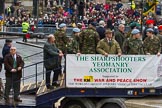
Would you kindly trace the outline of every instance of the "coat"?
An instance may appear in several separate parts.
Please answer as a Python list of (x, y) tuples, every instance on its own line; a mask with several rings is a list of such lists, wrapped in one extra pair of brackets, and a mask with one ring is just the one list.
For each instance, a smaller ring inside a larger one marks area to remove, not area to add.
[(96, 54), (96, 48), (97, 44), (100, 39), (99, 40), (99, 35), (94, 29), (90, 28), (89, 28), (85, 30), (84, 30), (80, 33), (80, 37), (79, 48), (81, 53), (84, 54)]
[[(4, 60), (4, 64), (6, 72), (5, 73), (6, 77), (12, 77), (12, 72), (10, 71), (14, 68), (13, 67), (14, 60), (11, 54), (9, 54), (5, 56)], [(24, 61), (23, 61), (21, 56), (17, 54), (16, 53), (16, 58), (17, 68), (16, 69), (19, 67), (22, 67), (23, 69), (24, 65)], [(20, 79), (22, 76), (22, 70), (18, 70), (20, 71), (17, 70), (17, 72), (14, 74), (17, 74)]]
[(46, 42), (43, 49), (44, 55), (44, 64), (45, 68), (49, 70), (53, 70), (53, 69), (58, 67), (59, 65), (59, 50), (56, 46), (55, 44), (51, 44), (48, 42)]
[(105, 38), (101, 40), (100, 40), (97, 45), (97, 48), (96, 49), (98, 53), (103, 54), (107, 53), (110, 54), (117, 54), (122, 52), (120, 47), (118, 43), (115, 39), (114, 40), (113, 38), (111, 43), (108, 43), (107, 39)]
[(152, 40), (150, 37), (147, 37), (145, 38), (143, 46), (144, 46), (144, 50), (145, 54), (149, 53), (153, 55), (159, 53), (157, 52), (161, 52), (161, 43), (159, 37), (158, 37), (154, 35)]
[[(125, 38), (125, 34), (118, 30), (116, 31), (115, 32), (115, 40), (119, 43), (120, 47), (121, 49), (122, 47), (124, 42), (126, 37)], [(123, 52), (123, 49), (122, 50)]]

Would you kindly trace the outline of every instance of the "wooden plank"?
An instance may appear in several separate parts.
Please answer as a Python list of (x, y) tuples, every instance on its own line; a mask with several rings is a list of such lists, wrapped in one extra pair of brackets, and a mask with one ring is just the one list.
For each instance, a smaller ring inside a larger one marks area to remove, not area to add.
[(65, 81), (65, 76), (64, 72), (61, 76), (60, 85), (60, 87), (63, 86), (63, 85)]
[(43, 93), (44, 89), (45, 86), (46, 88), (45, 84), (45, 80), (42, 80), (42, 82), (39, 88), (40, 89), (38, 89), (36, 94), (38, 94)]

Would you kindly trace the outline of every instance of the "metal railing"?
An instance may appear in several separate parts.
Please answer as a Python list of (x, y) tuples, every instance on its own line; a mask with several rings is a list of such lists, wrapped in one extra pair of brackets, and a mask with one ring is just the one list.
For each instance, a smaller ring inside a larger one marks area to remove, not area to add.
[[(35, 66), (35, 71), (37, 75), (38, 70), (39, 69), (37, 69), (39, 64), (42, 64), (43, 66), (42, 68), (43, 72), (43, 81), (44, 79), (44, 69), (43, 61), (39, 62), (32, 64), (29, 65), (24, 67), (23, 70), (22, 74), (23, 78), (25, 77), (24, 70), (29, 67), (34, 66)], [(29, 58), (43, 53), (43, 51), (39, 52), (28, 56), (23, 57), (23, 60), (25, 60)], [(23, 81), (25, 80), (22, 80), (23, 86), (25, 82)], [(36, 78), (36, 80), (37, 80), (37, 79)]]

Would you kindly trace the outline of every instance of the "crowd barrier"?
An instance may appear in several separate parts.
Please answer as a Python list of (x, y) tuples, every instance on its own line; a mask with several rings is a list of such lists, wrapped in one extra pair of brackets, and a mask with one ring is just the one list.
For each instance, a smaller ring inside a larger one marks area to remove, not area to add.
[[(50, 34), (54, 34), (55, 30), (56, 32), (56, 27), (39, 27), (35, 29), (34, 32), (35, 33), (41, 33)], [(22, 27), (5, 27), (5, 32), (14, 32), (21, 33), (22, 31)], [(68, 27), (66, 31), (67, 35), (70, 36), (72, 35), (72, 30), (73, 28), (72, 27)]]
[[(56, 32), (56, 27), (39, 27), (35, 29), (34, 33), (39, 33), (50, 34), (54, 34), (55, 30)], [(16, 32), (21, 33), (22, 31), (22, 27), (4, 27), (4, 31), (7, 32)], [(72, 35), (72, 31), (73, 27), (67, 27), (66, 34), (67, 32), (67, 36), (71, 36)], [(127, 32), (131, 30), (129, 26), (126, 26), (125, 31)], [(114, 27), (114, 31), (116, 31), (117, 27)]]

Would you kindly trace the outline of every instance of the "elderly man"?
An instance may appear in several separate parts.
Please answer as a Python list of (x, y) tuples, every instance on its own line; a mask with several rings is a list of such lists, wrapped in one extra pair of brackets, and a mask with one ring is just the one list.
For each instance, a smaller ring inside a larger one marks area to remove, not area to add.
[(10, 54), (6, 55), (4, 60), (4, 64), (6, 72), (5, 73), (6, 77), (5, 92), (5, 99), (8, 104), (9, 100), (9, 96), (10, 90), (12, 87), (14, 91), (14, 100), (17, 102), (22, 102), (22, 100), (18, 97), (20, 93), (20, 80), (22, 76), (22, 69), (24, 65), (24, 61), (23, 61), (21, 56), (17, 54), (16, 53), (16, 47), (11, 47), (10, 50)]
[(106, 56), (108, 56), (108, 54), (118, 54), (120, 57), (121, 53), (121, 49), (118, 43), (114, 38), (113, 40), (113, 35), (111, 30), (107, 29), (109, 30), (106, 30), (105, 35), (106, 37), (98, 42), (97, 46), (96, 50), (97, 48), (97, 52)]
[[(125, 32), (125, 26), (122, 24), (121, 23), (118, 27), (117, 31), (115, 31), (115, 40), (119, 43), (120, 47), (121, 49), (122, 47), (126, 37), (125, 34), (124, 30)], [(122, 51), (123, 51), (123, 50), (122, 49)]]
[[(50, 34), (48, 37), (48, 39), (44, 46), (43, 50), (44, 54), (44, 65), (46, 69), (46, 83), (47, 89), (53, 89), (53, 86), (56, 86), (57, 88), (58, 84), (57, 83), (59, 74), (61, 73), (61, 62), (60, 64), (59, 60), (60, 62), (59, 57), (62, 57), (63, 55), (62, 51), (57, 48), (55, 43), (55, 39), (54, 35)], [(54, 71), (53, 79), (52, 83), (52, 87), (50, 84), (50, 80), (51, 72)]]

